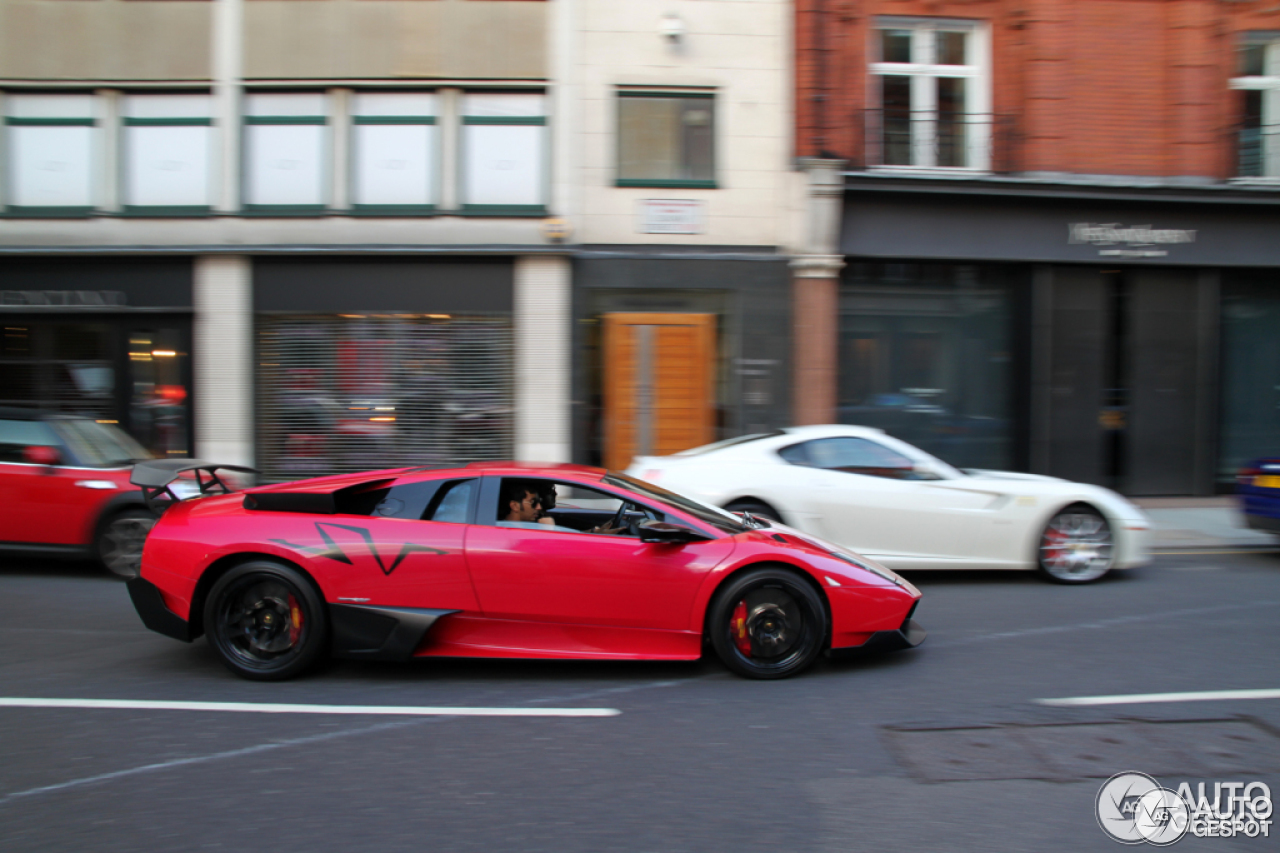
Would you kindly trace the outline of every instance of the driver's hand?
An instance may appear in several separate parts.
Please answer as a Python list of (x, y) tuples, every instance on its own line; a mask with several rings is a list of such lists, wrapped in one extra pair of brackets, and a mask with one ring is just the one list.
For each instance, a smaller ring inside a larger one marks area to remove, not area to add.
[(537, 523), (542, 524), (553, 526), (556, 524), (555, 520), (549, 516), (544, 516), (537, 519)]

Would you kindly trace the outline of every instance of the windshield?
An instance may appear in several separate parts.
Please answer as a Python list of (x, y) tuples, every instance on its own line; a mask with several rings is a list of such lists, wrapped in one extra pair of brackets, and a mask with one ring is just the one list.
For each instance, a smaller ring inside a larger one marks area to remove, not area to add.
[(603, 479), (604, 483), (628, 489), (649, 498), (679, 510), (726, 533), (735, 534), (751, 529), (741, 518), (718, 508), (621, 473), (610, 471)]
[(86, 419), (56, 419), (48, 422), (83, 464), (94, 466), (126, 465), (136, 461), (153, 458), (151, 454), (127, 434), (121, 430)]
[(780, 430), (767, 433), (750, 434), (731, 438), (678, 452), (673, 456), (685, 457), (699, 455), (745, 443), (780, 436), (786, 434)]

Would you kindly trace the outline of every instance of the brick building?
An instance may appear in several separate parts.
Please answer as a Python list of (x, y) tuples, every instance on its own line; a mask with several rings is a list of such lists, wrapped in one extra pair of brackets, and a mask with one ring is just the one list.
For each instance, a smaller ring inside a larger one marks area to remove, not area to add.
[(1026, 3), (797, 0), (797, 150), (810, 177), (810, 227), (795, 286), (798, 421), (878, 424), (963, 466), (1015, 468), (1106, 484), (1133, 495), (1204, 494), (1228, 488), (1239, 464), (1280, 444), (1280, 228), (1280, 135), (1280, 7), (1260, 2), (1181, 0), (1032, 0)]

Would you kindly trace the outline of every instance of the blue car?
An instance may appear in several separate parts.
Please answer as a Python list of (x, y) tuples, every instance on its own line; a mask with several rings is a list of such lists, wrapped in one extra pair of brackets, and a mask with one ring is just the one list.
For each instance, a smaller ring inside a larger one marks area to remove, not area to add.
[(1240, 470), (1237, 479), (1237, 493), (1247, 526), (1257, 530), (1280, 534), (1280, 457), (1269, 457), (1256, 460)]

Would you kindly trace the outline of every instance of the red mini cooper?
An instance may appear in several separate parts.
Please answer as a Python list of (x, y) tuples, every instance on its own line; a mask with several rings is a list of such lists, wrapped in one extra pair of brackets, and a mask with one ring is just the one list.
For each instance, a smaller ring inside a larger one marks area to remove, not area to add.
[(0, 407), (0, 508), (0, 554), (95, 558), (116, 575), (132, 577), (138, 573), (143, 544), (155, 518), (145, 507), (141, 491), (129, 482), (132, 464), (152, 456), (120, 428), (85, 417), (63, 415), (32, 409)]

